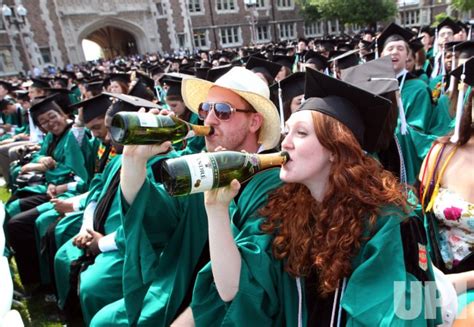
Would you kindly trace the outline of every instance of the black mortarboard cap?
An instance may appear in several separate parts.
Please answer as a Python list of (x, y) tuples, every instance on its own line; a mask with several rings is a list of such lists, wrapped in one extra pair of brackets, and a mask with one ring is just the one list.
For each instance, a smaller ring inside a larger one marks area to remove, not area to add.
[(141, 107), (148, 108), (156, 108), (160, 109), (160, 106), (150, 101), (137, 97), (129, 95), (114, 93), (104, 92), (103, 94), (107, 95), (116, 99), (112, 106), (112, 108), (110, 111), (110, 116), (112, 116), (116, 113), (122, 111), (138, 111)]
[(292, 99), (297, 96), (304, 94), (305, 77), (305, 73), (301, 72), (297, 72), (290, 75), (284, 79), (279, 82), (281, 83), (274, 83), (270, 88), (271, 93), (273, 99), (277, 99), (274, 102), (278, 108), (278, 91), (279, 85), (282, 90), (282, 101), (285, 102)]
[(54, 82), (58, 82), (63, 88), (67, 88), (68, 84), (69, 81), (67, 77), (57, 76), (53, 78)]
[(56, 104), (59, 105), (64, 113), (69, 114), (70, 112), (70, 105), (72, 104), (69, 95), (71, 92), (70, 90), (62, 88), (51, 88), (49, 89), (48, 89)]
[(379, 141), (392, 103), (386, 99), (342, 81), (329, 76), (312, 69), (306, 69), (305, 92), (305, 102), (300, 106), (299, 110), (314, 110), (330, 116), (336, 119), (347, 127), (353, 134), (360, 144), (363, 149), (368, 152), (376, 152)]
[(201, 79), (207, 79), (207, 75), (210, 68), (206, 67), (196, 67), (195, 70), (195, 77)]
[(363, 55), (362, 54), (362, 58), (366, 61), (364, 62), (368, 62), (371, 61), (375, 59), (376, 52), (374, 51), (372, 51)]
[(165, 74), (159, 80), (161, 85), (162, 85), (166, 84), (168, 88), (167, 91), (166, 95), (169, 96), (174, 96), (181, 97), (181, 85), (183, 77), (181, 74), (181, 76), (177, 74)]
[(327, 38), (319, 41), (318, 42), (321, 46), (323, 48), (328, 51), (333, 51), (335, 48), (337, 44), (337, 41), (333, 39), (329, 39)]
[(409, 31), (402, 27), (394, 23), (392, 23), (384, 29), (377, 39), (378, 47), (380, 53), (383, 49), (388, 38), (392, 37), (393, 36), (398, 36), (400, 37), (395, 40), (403, 40), (407, 42), (408, 43), (415, 35), (410, 31)]
[(87, 91), (94, 93), (101, 93), (103, 89), (103, 81), (99, 81), (101, 80), (93, 82), (87, 83), (86, 83), (85, 87)]
[(29, 96), (28, 91), (24, 90), (15, 90), (14, 92), (18, 100), (28, 101), (30, 100)]
[(362, 44), (361, 48), (369, 50), (374, 48), (375, 44), (375, 42), (374, 41), (370, 41), (360, 40), (361, 45)]
[(358, 54), (359, 50), (355, 48), (355, 50), (348, 51), (342, 54), (331, 59), (330, 61), (335, 62), (337, 67), (342, 70), (351, 67), (358, 65), (360, 59)]
[(461, 41), (452, 41), (444, 44), (445, 50), (450, 51), (456, 51), (458, 50), (457, 47), (459, 45), (463, 42)]
[(282, 66), (289, 67), (287, 68), (292, 69), (293, 65), (295, 61), (295, 56), (277, 55), (273, 55), (272, 60), (272, 62), (276, 63)]
[(109, 75), (111, 83), (113, 81), (118, 81), (126, 84), (130, 83), (130, 74), (126, 73), (113, 73), (109, 74)]
[(206, 79), (211, 82), (215, 82), (218, 78), (227, 73), (233, 66), (229, 64), (229, 65), (224, 66), (220, 66), (215, 68), (210, 69), (207, 74), (207, 78)]
[(83, 107), (83, 119), (86, 124), (94, 119), (98, 117), (103, 117), (108, 109), (112, 103), (110, 96), (104, 94), (100, 94), (96, 96), (83, 101), (73, 105), (70, 107), (79, 108)]
[(474, 41), (465, 41), (461, 43), (457, 45), (456, 44), (455, 51), (459, 51), (459, 59), (467, 59), (472, 57), (473, 55), (474, 57)]
[(151, 101), (155, 100), (155, 96), (153, 92), (148, 88), (146, 84), (145, 85), (141, 80), (137, 80), (130, 91), (129, 90), (128, 95), (132, 95), (132, 96), (141, 98), (146, 100)]
[(439, 31), (444, 27), (449, 27), (451, 30), (452, 28), (453, 33), (456, 34), (461, 30), (461, 27), (454, 21), (451, 18), (447, 17), (441, 21), (437, 26), (437, 30), (439, 34)]
[(164, 69), (160, 66), (162, 65), (155, 65), (153, 66), (148, 69), (149, 73), (151, 76), (164, 73)]
[(312, 50), (309, 50), (306, 54), (304, 58), (304, 62), (308, 64), (314, 64), (319, 70), (323, 70), (327, 67), (327, 63), (328, 59), (324, 56), (319, 53)]
[(267, 58), (263, 54), (259, 52), (255, 52), (247, 56), (237, 59), (233, 60), (233, 62), (237, 61), (241, 64), (246, 64), (250, 59), (252, 57), (258, 58), (263, 60), (267, 60)]
[(429, 26), (425, 26), (421, 28), (420, 33), (420, 34), (422, 33), (426, 33), (432, 37), (434, 36), (434, 29)]
[(384, 56), (384, 57), (353, 67), (341, 71), (341, 80), (356, 86), (369, 92), (379, 95), (393, 92), (399, 89), (399, 85), (395, 74), (390, 56)]
[(455, 76), (456, 78), (460, 80), (461, 76), (464, 72), (465, 77), (464, 82), (470, 86), (474, 86), (474, 58), (471, 58), (468, 60), (463, 64), (459, 66), (451, 72), (451, 75)]
[(54, 94), (47, 97), (38, 98), (33, 100), (32, 106), (30, 107), (29, 111), (36, 125), (38, 125), (38, 121), (37, 120), (38, 116), (47, 112), (51, 110), (53, 110), (59, 113), (64, 113), (60, 106), (55, 102), (56, 96)]
[(182, 80), (172, 79), (168, 80), (167, 79), (166, 83), (168, 86), (168, 88), (166, 94), (167, 97), (170, 96), (182, 97), (181, 92), (181, 90)]
[(34, 87), (40, 89), (48, 89), (51, 87), (48, 81), (47, 81), (40, 79), (35, 78), (31, 78), (32, 82), (33, 82), (30, 87)]
[(154, 88), (155, 84), (154, 80), (144, 73), (137, 71), (136, 73), (136, 77), (149, 88), (152, 89)]
[(0, 80), (0, 85), (1, 85), (7, 90), (9, 91), (7, 92), (11, 92), (13, 88), (12, 84), (9, 82), (4, 80)]
[(410, 49), (414, 52), (412, 53), (416, 53), (419, 51), (424, 48), (424, 46), (421, 40), (422, 40), (423, 36), (416, 38), (410, 41), (409, 43)]
[(246, 68), (256, 73), (262, 73), (271, 85), (282, 66), (282, 65), (277, 64), (267, 60), (264, 60), (254, 56), (251, 56), (248, 62), (246, 63), (245, 68)]

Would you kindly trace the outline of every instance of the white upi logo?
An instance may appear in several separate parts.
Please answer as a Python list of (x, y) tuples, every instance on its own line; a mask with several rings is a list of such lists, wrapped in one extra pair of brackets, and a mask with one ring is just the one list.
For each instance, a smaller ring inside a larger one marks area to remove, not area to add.
[(465, 314), (461, 314), (457, 315), (458, 306), (464, 307), (467, 303), (458, 303), (458, 298), (462, 301), (466, 302), (466, 297), (457, 298), (457, 294), (465, 293), (467, 289), (466, 284), (456, 284), (456, 290), (446, 277), (443, 282), (437, 279), (437, 282), (429, 281), (423, 283), (419, 281), (413, 281), (408, 283), (404, 281), (394, 281), (394, 287), (393, 302), (396, 316), (401, 319), (406, 320), (413, 320), (419, 318), (422, 314), (424, 319), (436, 319), (437, 308), (441, 312), (443, 320), (443, 326), (450, 326), (455, 319), (462, 319)]

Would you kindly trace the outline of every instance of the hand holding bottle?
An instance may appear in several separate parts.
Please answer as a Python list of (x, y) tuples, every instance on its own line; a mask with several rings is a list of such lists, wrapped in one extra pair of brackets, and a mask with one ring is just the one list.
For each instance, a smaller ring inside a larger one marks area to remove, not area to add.
[[(128, 145), (124, 146), (123, 155), (125, 157), (132, 158), (141, 162), (146, 162), (152, 157), (159, 154), (165, 153), (169, 151), (171, 147), (171, 141), (166, 141), (160, 144), (144, 145)], [(152, 109), (148, 112), (151, 114), (159, 115), (160, 111), (156, 109)], [(145, 108), (141, 108), (138, 112), (143, 113), (145, 112)]]
[(236, 178), (231, 181), (230, 185), (215, 189), (204, 192), (204, 197), (205, 201), (206, 211), (210, 212), (208, 211), (215, 209), (227, 209), (230, 203), (235, 197), (238, 193), (240, 189), (241, 185)]
[[(241, 185), (237, 179), (233, 179), (229, 185), (204, 192), (204, 197), (206, 209), (209, 214), (209, 210), (213, 208), (227, 209), (229, 205), (232, 200), (238, 193), (240, 189)], [(219, 145), (215, 150), (215, 152), (227, 150)]]

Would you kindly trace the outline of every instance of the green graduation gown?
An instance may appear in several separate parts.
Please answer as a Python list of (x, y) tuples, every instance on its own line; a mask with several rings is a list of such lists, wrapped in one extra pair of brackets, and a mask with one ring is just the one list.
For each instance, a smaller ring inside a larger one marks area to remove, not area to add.
[[(39, 194), (46, 193), (48, 184), (53, 184), (58, 185), (73, 181), (74, 179), (79, 180), (88, 181), (91, 173), (87, 170), (83, 151), (81, 147), (78, 143), (70, 128), (61, 138), (57, 144), (52, 155), (56, 162), (56, 167), (45, 172), (46, 183), (41, 185), (29, 186), (22, 188), (16, 191), (26, 191)], [(33, 155), (32, 162), (36, 163), (41, 158), (47, 155), (48, 149), (53, 141), (53, 134), (48, 133), (45, 138), (41, 147), (40, 151)], [(21, 212), (19, 205), (19, 199), (8, 204), (6, 207), (9, 218)]]
[[(109, 324), (124, 326), (128, 325), (153, 326), (169, 326), (176, 316), (190, 286), (194, 265), (198, 260), (207, 241), (207, 221), (202, 194), (196, 194), (185, 197), (170, 198), (159, 184), (153, 188), (149, 180), (143, 186), (132, 205), (126, 212), (123, 225), (127, 241), (126, 260), (124, 272), (124, 299), (103, 308), (94, 318), (91, 323), (92, 326), (105, 326)], [(266, 200), (268, 193), (280, 185), (279, 169), (270, 169), (254, 176), (244, 187), (237, 204), (233, 202), (229, 210), (233, 221), (252, 220), (256, 211)], [(237, 224), (232, 224), (235, 234), (244, 233)], [(137, 224), (137, 217), (143, 217), (143, 221)], [(161, 208), (157, 217), (156, 208)], [(146, 206), (151, 202), (154, 206)]]
[[(299, 309), (299, 294), (296, 280), (283, 270), (283, 262), (274, 258), (271, 251), (272, 236), (261, 232), (259, 226), (265, 218), (255, 217), (254, 219), (239, 222), (240, 233), (236, 235), (235, 240), (241, 254), (242, 262), (239, 291), (231, 302), (223, 302), (220, 298), (213, 280), (210, 263), (201, 271), (196, 281), (191, 305), (196, 326), (298, 326), (299, 319), (303, 326), (307, 326), (308, 312), (304, 298), (304, 287), (302, 287), (302, 305)], [(396, 314), (395, 304), (402, 305), (405, 298), (409, 302), (411, 296), (409, 282), (418, 280), (406, 270), (400, 228), (401, 218), (393, 212), (386, 211), (380, 215), (375, 231), (367, 242), (363, 243), (358, 253), (352, 260), (352, 272), (347, 281), (347, 285), (343, 292), (341, 305), (346, 314), (346, 326), (435, 326), (432, 320), (425, 320), (424, 305), (414, 320), (404, 320)], [(393, 284), (398, 281), (408, 288), (399, 297), (395, 296)], [(426, 299), (422, 296), (423, 305)], [(297, 314), (301, 308), (301, 315)], [(365, 234), (369, 236), (368, 229)]]
[(401, 91), (401, 96), (405, 112), (406, 120), (408, 124), (426, 133), (430, 125), (432, 113), (432, 104), (430, 92), (427, 86), (424, 82), (408, 73), (405, 82)]
[[(83, 253), (83, 251), (74, 246), (71, 240), (59, 247), (64, 238), (61, 234), (65, 233), (65, 229), (68, 228), (67, 236), (76, 235), (79, 231), (82, 225), (83, 214), (79, 213), (64, 217), (56, 227), (56, 243), (58, 247), (58, 252), (56, 253), (54, 265), (55, 269), (56, 285), (58, 293), (58, 304), (62, 309), (69, 291), (69, 286), (70, 266), (71, 262), (79, 258)], [(121, 167), (121, 156), (115, 156), (106, 167), (103, 173), (98, 176), (85, 202), (85, 205), (93, 201), (99, 201), (105, 194), (113, 177)], [(107, 220), (105, 226), (106, 232), (110, 233), (118, 229), (120, 218), (117, 214), (116, 207), (112, 204), (110, 211), (115, 219)]]
[(429, 128), (432, 120), (432, 106), (430, 93), (425, 83), (411, 75), (407, 75), (401, 94), (402, 100), (404, 107), (407, 124), (407, 134), (402, 135), (400, 129), (400, 119), (395, 133), (400, 145), (404, 158), (404, 162), (406, 169), (408, 183), (413, 184), (416, 180), (423, 160), (430, 148), (432, 143), (437, 138), (428, 133)]

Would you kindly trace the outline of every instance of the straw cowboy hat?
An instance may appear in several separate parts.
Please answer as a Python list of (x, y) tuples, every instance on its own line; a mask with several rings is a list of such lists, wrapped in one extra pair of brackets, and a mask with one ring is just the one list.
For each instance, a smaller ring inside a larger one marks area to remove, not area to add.
[(255, 110), (263, 116), (263, 124), (260, 130), (259, 138), (259, 142), (266, 150), (274, 148), (278, 143), (280, 139), (279, 114), (275, 106), (269, 98), (270, 96), (269, 86), (254, 73), (247, 69), (242, 67), (233, 67), (231, 70), (222, 76), (213, 83), (202, 79), (192, 78), (183, 79), (181, 92), (185, 104), (193, 112), (197, 113), (199, 104), (206, 101), (208, 93), (211, 87), (217, 86), (231, 90), (247, 101)]

